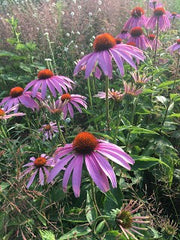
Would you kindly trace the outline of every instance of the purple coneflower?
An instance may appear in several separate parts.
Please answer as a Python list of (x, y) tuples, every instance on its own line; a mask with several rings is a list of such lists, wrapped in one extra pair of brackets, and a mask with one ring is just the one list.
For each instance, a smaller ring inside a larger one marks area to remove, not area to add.
[(124, 40), (129, 39), (130, 35), (128, 31), (128, 30), (123, 29), (116, 37), (117, 38), (124, 39), (126, 39)]
[(138, 88), (137, 90), (137, 88), (134, 84), (125, 82), (126, 81), (123, 81), (124, 89), (124, 91), (126, 95), (137, 96), (142, 93), (143, 89), (144, 88)]
[(69, 77), (54, 75), (53, 72), (48, 69), (44, 69), (44, 70), (39, 71), (38, 75), (38, 79), (36, 79), (27, 84), (26, 88), (25, 86), (25, 91), (32, 87), (32, 97), (35, 97), (37, 94), (39, 89), (41, 89), (42, 97), (42, 99), (45, 99), (47, 92), (47, 87), (51, 93), (55, 98), (56, 96), (56, 91), (61, 94), (63, 94), (63, 89), (66, 93), (69, 89), (73, 89), (72, 88), (71, 84), (75, 84), (74, 83), (71, 79), (67, 78)]
[(180, 52), (180, 39), (177, 39), (176, 42), (177, 43), (175, 43), (166, 49), (169, 51), (170, 51), (171, 55), (174, 51), (178, 51), (179, 54)]
[(17, 113), (18, 112), (9, 114), (11, 112), (16, 111), (16, 110), (18, 106), (19, 105), (16, 105), (12, 107), (5, 111), (5, 109), (3, 108), (1, 109), (0, 107), (0, 120), (3, 119), (1, 120), (5, 120), (15, 116), (23, 116), (26, 114), (24, 113), (19, 113), (21, 112)]
[(140, 26), (139, 27), (145, 26), (147, 19), (144, 15), (144, 11), (143, 8), (139, 7), (136, 7), (132, 10), (131, 15), (131, 16), (125, 24), (123, 28), (125, 29), (129, 29), (128, 30), (134, 27)]
[[(10, 90), (10, 96), (6, 97), (1, 101), (0, 106), (4, 105), (4, 109), (7, 110), (14, 106), (18, 104), (21, 104), (28, 108), (31, 108), (32, 110), (37, 109), (38, 111), (39, 107), (39, 106), (34, 100), (31, 96), (31, 92), (24, 92), (26, 91), (22, 88), (18, 86), (19, 87), (15, 87)], [(41, 99), (40, 94), (37, 95), (38, 99)], [(16, 112), (18, 111), (18, 105), (17, 108), (13, 111)]]
[(155, 51), (156, 47), (156, 43), (157, 45), (157, 49), (158, 48), (162, 45), (160, 41), (159, 40), (158, 38), (157, 40), (157, 44), (156, 42), (156, 35), (152, 34), (149, 34), (148, 37), (148, 39), (152, 49), (153, 50)]
[(160, 4), (158, 0), (150, 0), (149, 3), (150, 8), (153, 8), (154, 9), (158, 7), (162, 7), (162, 6), (161, 2)]
[(116, 44), (116, 42), (115, 38), (111, 35), (107, 33), (105, 33), (97, 36), (96, 37), (93, 44), (94, 52), (91, 53), (85, 56), (80, 60), (76, 66), (74, 71), (74, 75), (78, 75), (76, 74), (81, 70), (83, 66), (86, 66), (85, 73), (85, 78), (88, 78), (90, 75), (94, 70), (97, 64), (99, 65), (105, 76), (108, 76), (111, 80), (112, 76), (112, 60), (113, 58), (118, 67), (121, 74), (122, 75), (124, 75), (124, 71), (123, 62), (125, 61), (129, 63), (132, 67), (136, 69), (136, 66), (133, 60), (133, 56), (135, 58), (143, 61), (145, 57), (143, 54), (143, 52), (139, 49), (135, 47), (126, 45), (127, 44)]
[(59, 131), (58, 129), (58, 125), (57, 127), (56, 123), (51, 122), (48, 124), (41, 125), (43, 126), (39, 129), (40, 130), (38, 131), (43, 133), (43, 141), (50, 139), (51, 140), (54, 134), (58, 132)]
[(65, 119), (67, 115), (68, 111), (72, 119), (74, 116), (74, 112), (73, 107), (75, 107), (81, 114), (82, 112), (80, 105), (82, 105), (86, 110), (87, 108), (86, 97), (82, 96), (83, 95), (73, 94), (66, 93), (62, 95), (59, 100), (56, 101), (56, 104), (61, 104), (61, 102), (64, 103), (63, 110), (62, 109), (63, 113), (63, 118)]
[(85, 160), (86, 167), (91, 177), (98, 187), (104, 192), (110, 190), (108, 178), (110, 179), (113, 188), (117, 187), (116, 177), (114, 172), (107, 158), (127, 169), (130, 170), (131, 168), (129, 164), (134, 164), (134, 160), (126, 153), (119, 147), (114, 144), (96, 138), (95, 136), (88, 132), (80, 132), (75, 138), (71, 144), (67, 144), (63, 147), (58, 148), (55, 153), (55, 158), (57, 161), (57, 163), (50, 173), (48, 178), (48, 182), (51, 182), (62, 169), (68, 164), (64, 174), (63, 181), (63, 188), (65, 192), (67, 189), (67, 185), (72, 172), (72, 185), (75, 196), (78, 197), (80, 196), (80, 189), (82, 170), (83, 163)]
[[(108, 98), (111, 99), (115, 100), (116, 101), (121, 101), (123, 99), (124, 95), (124, 94), (120, 92), (122, 91), (114, 91), (114, 89), (108, 89)], [(106, 97), (106, 93), (104, 92), (97, 92), (99, 93), (93, 96), (96, 97), (97, 97), (101, 99), (105, 99)]]
[(169, 18), (173, 20), (174, 21), (176, 19), (180, 19), (180, 14), (175, 13), (177, 12), (173, 12), (169, 14)]
[(140, 205), (136, 207), (134, 206), (137, 205), (137, 201), (135, 201), (131, 200), (127, 206), (123, 205), (121, 209), (117, 209), (111, 212), (111, 216), (114, 218), (115, 216), (115, 220), (117, 225), (121, 230), (127, 239), (129, 239), (129, 236), (133, 238), (134, 240), (138, 240), (134, 234), (134, 233), (139, 235), (143, 237), (144, 235), (138, 231), (141, 230), (147, 230), (147, 228), (143, 228), (135, 225), (136, 224), (146, 224), (150, 223), (150, 221), (146, 219), (149, 219), (149, 216), (143, 216), (135, 215), (133, 214), (138, 212), (138, 210), (143, 206), (141, 205)]
[(132, 76), (135, 82), (135, 83), (140, 84), (144, 84), (148, 82), (149, 82), (149, 80), (153, 77), (149, 76), (151, 77), (146, 77), (146, 75), (144, 74), (141, 76), (140, 76), (138, 71), (133, 71), (135, 72), (131, 72), (131, 76)]
[(63, 112), (63, 108), (66, 103), (66, 102), (59, 101), (55, 101), (53, 100), (52, 102), (48, 101), (43, 101), (42, 104), (43, 107), (47, 108), (50, 113), (55, 114), (61, 114)]
[(151, 46), (148, 39), (143, 33), (143, 31), (141, 27), (135, 27), (133, 28), (132, 28), (130, 32), (131, 36), (128, 41), (128, 43), (130, 42), (134, 42), (138, 48), (142, 49), (143, 50), (147, 49), (149, 46), (151, 49)]
[(45, 154), (41, 154), (41, 156), (37, 158), (33, 157), (30, 158), (30, 162), (24, 165), (23, 167), (28, 167), (27, 169), (22, 172), (21, 178), (30, 173), (31, 172), (33, 172), (30, 178), (26, 187), (29, 188), (33, 182), (35, 178), (39, 171), (39, 181), (40, 185), (44, 185), (44, 172), (47, 180), (48, 176), (49, 176), (49, 168), (54, 166), (54, 160), (51, 156), (51, 158)]
[(157, 23), (158, 25), (158, 29), (163, 30), (161, 31), (165, 31), (171, 27), (171, 26), (168, 16), (168, 11), (167, 13), (163, 7), (158, 7), (154, 9), (154, 12), (152, 17), (150, 17), (146, 24), (146, 28), (151, 29), (153, 30), (156, 26)]

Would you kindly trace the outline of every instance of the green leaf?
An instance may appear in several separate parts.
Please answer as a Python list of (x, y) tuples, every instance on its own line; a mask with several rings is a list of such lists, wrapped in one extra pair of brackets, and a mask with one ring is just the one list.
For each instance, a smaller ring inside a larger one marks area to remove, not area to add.
[(84, 236), (91, 232), (91, 229), (87, 226), (78, 226), (74, 228), (70, 231), (59, 238), (59, 240), (66, 240), (82, 236)]
[[(158, 88), (166, 88), (166, 87), (174, 84), (174, 80), (172, 81), (167, 81), (162, 83), (158, 85)], [(180, 82), (180, 78), (179, 80), (176, 80), (176, 82)]]
[(44, 230), (39, 230), (42, 240), (55, 240), (55, 236), (53, 232), (52, 231)]
[(163, 96), (156, 96), (157, 101), (161, 102), (165, 107), (167, 104), (167, 98), (166, 98)]
[(131, 131), (132, 129), (131, 133), (136, 134), (153, 134), (160, 135), (158, 133), (152, 130), (147, 129), (134, 126), (132, 128), (131, 126)]
[(41, 223), (45, 226), (47, 226), (47, 225), (46, 221), (44, 217), (40, 215), (37, 215), (37, 216)]
[(2, 50), (1, 52), (0, 50), (0, 57), (17, 57), (19, 56), (15, 54), (7, 51)]
[(146, 156), (133, 156), (131, 157), (135, 160), (135, 164), (132, 166), (132, 170), (143, 170), (151, 168), (151, 167), (156, 165), (160, 163), (161, 164), (163, 164), (161, 160), (157, 158)]
[(91, 224), (96, 218), (97, 216), (97, 212), (93, 204), (93, 201), (91, 196), (90, 191), (87, 191), (86, 207), (86, 217), (87, 221)]
[(171, 118), (175, 117), (180, 118), (180, 113), (174, 113), (172, 114), (167, 117)]

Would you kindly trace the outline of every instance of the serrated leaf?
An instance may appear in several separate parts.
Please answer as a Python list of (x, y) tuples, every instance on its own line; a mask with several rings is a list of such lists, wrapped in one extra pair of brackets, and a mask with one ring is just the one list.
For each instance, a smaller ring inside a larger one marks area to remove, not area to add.
[(90, 224), (95, 220), (97, 216), (97, 212), (93, 204), (93, 201), (91, 196), (90, 191), (87, 191), (86, 206), (86, 218), (87, 220)]
[(55, 236), (53, 232), (52, 231), (44, 230), (39, 230), (42, 240), (55, 240)]
[(67, 233), (60, 237), (59, 240), (66, 240), (82, 236), (84, 236), (91, 232), (91, 229), (87, 226), (78, 226), (74, 228)]

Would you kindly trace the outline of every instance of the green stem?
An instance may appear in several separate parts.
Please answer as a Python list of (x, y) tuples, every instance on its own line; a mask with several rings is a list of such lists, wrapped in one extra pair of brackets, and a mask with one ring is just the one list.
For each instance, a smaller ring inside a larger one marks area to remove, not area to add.
[(176, 68), (175, 78), (174, 81), (173, 85), (172, 90), (173, 91), (175, 87), (176, 81), (178, 75), (179, 69), (180, 57), (180, 53), (178, 53), (177, 63)]
[(90, 80), (88, 77), (87, 81), (88, 89), (89, 99), (91, 108), (93, 108), (92, 99), (91, 88), (90, 84)]
[(158, 41), (159, 35), (159, 18), (158, 16), (157, 25), (157, 32), (156, 39), (155, 48), (154, 61), (154, 66), (156, 64), (157, 52)]
[(111, 130), (110, 129), (110, 121), (109, 106), (109, 99), (108, 95), (109, 85), (109, 80), (108, 76), (106, 76), (105, 85), (106, 100), (106, 115), (107, 127), (107, 131)]
[(60, 126), (60, 122), (58, 118), (57, 117), (56, 122), (58, 127), (60, 142), (61, 140), (64, 146), (66, 143), (66, 141), (63, 134)]

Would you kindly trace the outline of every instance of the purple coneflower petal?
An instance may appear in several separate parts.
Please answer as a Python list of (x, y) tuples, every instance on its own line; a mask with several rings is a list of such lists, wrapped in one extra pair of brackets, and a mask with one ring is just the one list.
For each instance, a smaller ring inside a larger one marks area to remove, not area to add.
[(97, 153), (93, 153), (93, 155), (96, 160), (103, 171), (109, 178), (112, 184), (112, 187), (115, 188), (117, 187), (116, 176), (111, 166), (107, 160), (99, 154)]
[(86, 67), (85, 74), (85, 78), (88, 78), (90, 75), (96, 64), (99, 53), (95, 53), (95, 51), (93, 54), (88, 60)]
[(85, 160), (86, 166), (89, 173), (91, 177), (98, 187), (104, 192), (108, 191), (109, 189), (109, 183), (107, 177), (100, 167), (98, 163), (94, 158), (89, 155), (86, 155)]
[(49, 174), (47, 181), (48, 183), (52, 182), (52, 181), (57, 175), (61, 170), (63, 170), (65, 165), (71, 160), (73, 156), (69, 155), (71, 156), (67, 156), (62, 159), (61, 158), (54, 167)]
[(41, 167), (39, 170), (39, 179), (40, 185), (44, 185), (44, 175)]
[(27, 187), (27, 189), (30, 187), (33, 182), (38, 170), (39, 169), (35, 170), (35, 171), (31, 176), (29, 181), (26, 187)]
[(82, 173), (83, 159), (83, 155), (80, 155), (78, 156), (73, 160), (75, 165), (74, 166), (72, 177), (72, 184), (75, 197), (79, 197), (80, 195), (80, 189), (81, 179)]

